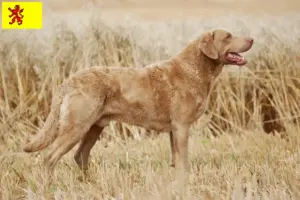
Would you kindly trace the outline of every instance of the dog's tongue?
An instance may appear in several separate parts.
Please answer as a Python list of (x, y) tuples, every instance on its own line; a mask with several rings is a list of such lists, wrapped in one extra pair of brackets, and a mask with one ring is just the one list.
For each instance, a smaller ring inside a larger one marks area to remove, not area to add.
[(230, 59), (237, 62), (245, 60), (244, 59), (244, 57), (236, 53), (228, 53), (228, 55), (227, 55), (229, 59)]
[(227, 59), (233, 62), (234, 62), (239, 65), (243, 65), (247, 63), (246, 59), (244, 57), (237, 53), (231, 53), (231, 52), (227, 54)]
[(227, 55), (227, 59), (238, 64), (243, 64), (247, 63), (246, 59), (244, 57), (237, 53), (228, 53)]

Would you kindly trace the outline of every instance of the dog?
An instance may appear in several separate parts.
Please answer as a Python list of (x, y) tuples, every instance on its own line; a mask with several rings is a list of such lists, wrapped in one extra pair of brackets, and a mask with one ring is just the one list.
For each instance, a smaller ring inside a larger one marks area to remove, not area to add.
[(189, 129), (192, 123), (198, 119), (205, 111), (206, 104), (213, 82), (220, 73), (225, 65), (234, 65), (243, 66), (248, 62), (240, 53), (250, 50), (254, 42), (253, 38), (234, 36), (225, 29), (215, 29), (204, 33), (187, 45), (181, 52), (167, 60), (140, 68), (108, 67), (93, 66), (76, 72), (63, 82), (52, 97), (51, 109), (43, 127), (35, 138), (24, 146), (23, 151), (28, 152), (34, 152), (42, 150), (49, 146), (49, 151), (44, 160), (45, 165), (51, 173), (62, 156), (71, 150), (75, 145), (80, 143), (74, 157), (77, 164), (85, 172), (88, 168), (88, 159), (92, 148), (98, 139), (102, 131), (112, 120), (142, 127), (151, 130), (170, 133), (170, 143), (172, 159), (171, 164), (176, 169), (188, 169), (188, 147)]

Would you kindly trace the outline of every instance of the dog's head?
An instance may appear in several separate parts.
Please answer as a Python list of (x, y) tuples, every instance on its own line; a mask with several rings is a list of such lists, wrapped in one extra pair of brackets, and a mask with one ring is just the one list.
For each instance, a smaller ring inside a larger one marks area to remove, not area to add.
[(253, 38), (243, 37), (238, 37), (234, 36), (229, 32), (223, 29), (215, 29), (214, 31), (205, 33), (200, 37), (199, 48), (201, 52), (205, 55), (210, 58), (218, 61), (224, 64), (228, 64), (241, 66), (246, 64), (247, 60), (240, 54), (247, 51), (252, 47), (253, 43)]

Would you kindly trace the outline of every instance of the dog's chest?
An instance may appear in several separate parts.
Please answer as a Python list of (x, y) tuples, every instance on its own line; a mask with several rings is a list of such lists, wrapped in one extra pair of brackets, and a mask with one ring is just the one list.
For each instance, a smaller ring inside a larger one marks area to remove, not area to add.
[(194, 117), (196, 119), (197, 119), (204, 113), (207, 102), (207, 97), (206, 95), (204, 96), (200, 96), (196, 97), (196, 104), (194, 110), (195, 108)]
[(209, 81), (205, 84), (206, 86), (207, 87), (202, 87), (201, 90), (197, 91), (197, 93), (195, 95), (195, 103), (194, 108), (190, 108), (194, 110), (193, 114), (193, 118), (196, 120), (205, 112), (207, 105), (207, 103), (211, 89), (212, 83), (211, 85), (211, 81)]

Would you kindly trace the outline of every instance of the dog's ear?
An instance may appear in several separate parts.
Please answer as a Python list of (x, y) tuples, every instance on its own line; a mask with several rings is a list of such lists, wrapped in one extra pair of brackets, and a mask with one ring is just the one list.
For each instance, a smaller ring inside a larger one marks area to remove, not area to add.
[(213, 43), (214, 37), (213, 38), (213, 33), (207, 32), (202, 35), (200, 39), (199, 46), (200, 51), (206, 55), (208, 57), (212, 59), (218, 59), (218, 53), (216, 48)]

